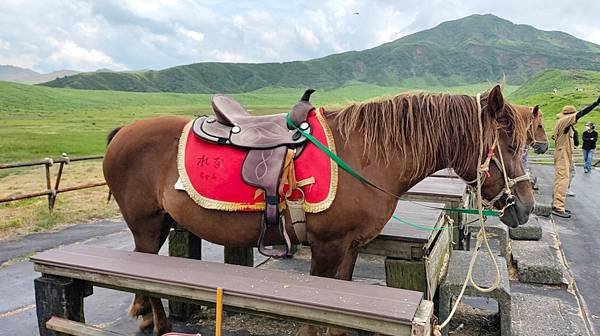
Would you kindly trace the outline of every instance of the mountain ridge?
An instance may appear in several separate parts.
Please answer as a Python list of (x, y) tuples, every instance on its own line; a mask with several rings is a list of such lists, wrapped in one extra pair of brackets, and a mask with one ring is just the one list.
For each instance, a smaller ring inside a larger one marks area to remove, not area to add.
[(470, 16), (456, 20), (444, 22), (433, 28), (411, 34), (376, 47), (360, 51), (349, 51), (311, 60), (279, 63), (230, 63), (208, 62), (177, 66), (161, 70), (129, 73), (118, 72), (84, 73), (54, 80), (43, 85), (55, 87), (151, 92), (211, 93), (218, 92), (230, 93), (251, 91), (270, 86), (291, 87), (314, 87), (328, 89), (339, 87), (350, 81), (355, 81), (384, 86), (441, 86), (464, 85), (488, 81), (494, 82), (505, 76), (508, 84), (522, 84), (538, 71), (550, 68), (600, 70), (600, 46), (574, 37), (566, 33), (554, 31), (543, 31), (529, 25), (517, 24), (490, 14)]

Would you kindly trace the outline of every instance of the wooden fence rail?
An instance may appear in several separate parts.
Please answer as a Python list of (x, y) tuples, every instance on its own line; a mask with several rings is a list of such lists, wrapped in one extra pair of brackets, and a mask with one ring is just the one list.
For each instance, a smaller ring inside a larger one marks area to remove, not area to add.
[[(93, 160), (103, 159), (103, 155), (76, 157), (71, 158), (63, 153), (58, 159), (46, 158), (42, 160), (36, 161), (9, 163), (4, 164), (0, 163), (0, 169), (6, 169), (37, 166), (41, 165), (45, 166), (45, 176), (47, 189), (43, 191), (33, 193), (12, 195), (6, 197), (0, 198), (0, 203), (8, 202), (31, 198), (43, 196), (47, 196), (48, 200), (48, 207), (50, 212), (52, 212), (56, 201), (57, 195), (61, 193), (97, 187), (106, 185), (106, 181), (101, 181), (88, 183), (64, 188), (60, 188), (60, 184), (64, 166), (73, 162)], [(52, 183), (52, 178), (50, 168), (55, 164), (59, 164), (58, 173), (54, 185)]]

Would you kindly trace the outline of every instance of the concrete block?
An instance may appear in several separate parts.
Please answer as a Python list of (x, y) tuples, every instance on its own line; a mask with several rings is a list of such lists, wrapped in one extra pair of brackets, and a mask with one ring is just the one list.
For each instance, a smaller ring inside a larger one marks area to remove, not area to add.
[(538, 216), (548, 217), (551, 215), (552, 209), (552, 208), (550, 204), (542, 203), (535, 202), (534, 214)]
[[(507, 264), (510, 263), (510, 256), (508, 227), (504, 224), (496, 217), (490, 217), (486, 219), (485, 225), (486, 235), (490, 241), (497, 240), (498, 244), (498, 254), (505, 259)], [(475, 223), (469, 226), (468, 229), (469, 233), (471, 233), (474, 240), (476, 240), (478, 233), (480, 229), (479, 222), (475, 222)], [(489, 245), (493, 247), (494, 243)]]
[[(512, 256), (517, 268), (519, 281), (531, 283), (559, 285), (563, 285), (565, 281), (565, 277), (563, 275), (564, 269), (559, 257), (558, 252), (553, 242), (551, 236), (538, 241), (512, 241)], [(549, 236), (548, 233), (543, 236)]]
[(516, 240), (540, 240), (542, 237), (542, 228), (539, 223), (537, 216), (531, 216), (527, 223), (516, 228), (509, 228), (510, 238)]
[[(451, 309), (453, 298), (458, 295), (465, 280), (469, 265), (474, 252), (470, 251), (462, 251), (454, 250), (450, 259), (447, 274), (439, 289), (440, 293), (439, 300), (439, 313), (441, 321), (445, 320)], [(465, 290), (465, 295), (470, 296), (494, 298), (497, 302), (499, 308), (501, 336), (511, 335), (511, 294), (506, 261), (502, 257), (494, 256), (500, 271), (500, 282), (497, 288), (490, 292), (479, 292), (469, 283)], [(496, 272), (492, 261), (487, 253), (479, 252), (472, 273), (474, 281), (480, 286), (489, 287), (495, 282)], [(443, 334), (448, 336), (448, 328), (444, 328)]]
[(578, 314), (578, 307), (558, 298), (537, 295), (533, 294), (513, 293), (512, 300), (513, 324), (513, 335), (518, 336), (562, 336), (583, 335), (588, 334), (581, 318)]

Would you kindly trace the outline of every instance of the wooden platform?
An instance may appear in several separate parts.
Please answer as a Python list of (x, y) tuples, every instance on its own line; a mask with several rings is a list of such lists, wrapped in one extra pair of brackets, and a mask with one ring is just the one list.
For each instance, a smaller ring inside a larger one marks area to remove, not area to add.
[(380, 235), (362, 250), (363, 253), (385, 256), (386, 278), (387, 286), (420, 291), (426, 294), (430, 300), (434, 297), (439, 282), (445, 271), (445, 266), (449, 257), (452, 231), (447, 229), (449, 223), (446, 219), (444, 210), (435, 208), (443, 208), (445, 204), (435, 203), (422, 203), (428, 207), (420, 207), (406, 201), (399, 201), (394, 214), (404, 220), (422, 227), (416, 228), (400, 222), (392, 218), (386, 225)]
[(423, 200), (431, 202), (460, 202), (463, 198), (466, 192), (466, 183), (459, 179), (453, 179), (451, 178), (431, 176), (426, 178), (414, 186), (402, 196), (404, 199), (417, 200)]
[(437, 171), (430, 176), (432, 177), (436, 177), (455, 178), (461, 178), (451, 169), (442, 169), (438, 171)]
[[(40, 253), (32, 257), (36, 270), (47, 276), (59, 276), (63, 279), (75, 279), (92, 285), (132, 292), (139, 292), (158, 297), (174, 298), (191, 302), (214, 302), (217, 287), (224, 288), (224, 305), (250, 312), (283, 317), (325, 325), (331, 325), (392, 335), (428, 335), (432, 303), (422, 299), (422, 293), (399, 289), (376, 286), (272, 270), (267, 271), (249, 267), (93, 247), (75, 245)], [(81, 300), (91, 293), (86, 286), (79, 286)], [(41, 316), (38, 308), (38, 315), (44, 324), (51, 316)], [(36, 293), (45, 282), (39, 279), (41, 285), (36, 284)], [(76, 321), (84, 323), (82, 314)], [(49, 289), (46, 293), (56, 293)], [(67, 303), (78, 300), (70, 299)]]
[[(402, 198), (406, 200), (444, 203), (447, 208), (465, 208), (470, 207), (471, 203), (470, 195), (467, 190), (467, 184), (461, 179), (457, 178), (453, 178), (430, 176), (420, 182), (404, 194)], [(448, 212), (448, 216), (454, 221), (453, 243), (455, 248), (460, 249), (466, 249), (469, 239), (469, 235), (464, 229), (464, 223), (468, 221), (466, 216), (457, 212)]]

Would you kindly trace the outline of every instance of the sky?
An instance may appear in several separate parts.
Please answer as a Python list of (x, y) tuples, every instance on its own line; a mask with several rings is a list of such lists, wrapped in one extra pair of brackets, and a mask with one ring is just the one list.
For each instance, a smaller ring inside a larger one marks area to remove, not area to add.
[(151, 0), (0, 0), (0, 64), (7, 64), (33, 69), (43, 73), (65, 69), (92, 71), (102, 68), (117, 70), (161, 69), (178, 65), (209, 61), (228, 62), (279, 62), (310, 59), (350, 50), (368, 49), (412, 33), (433, 27), (442, 22), (470, 15), (491, 13), (516, 23), (528, 24), (544, 30), (560, 30), (586, 40), (600, 44), (600, 0), (557, 1), (553, 0), (504, 0), (500, 1), (426, 0), (327, 0), (311, 1), (289, 0), (237, 1)]

